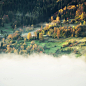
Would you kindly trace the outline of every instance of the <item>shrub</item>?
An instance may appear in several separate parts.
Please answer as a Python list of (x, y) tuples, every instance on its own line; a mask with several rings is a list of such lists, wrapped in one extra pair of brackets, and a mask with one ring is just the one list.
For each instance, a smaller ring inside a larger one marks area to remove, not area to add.
[(31, 41), (31, 45), (34, 45), (36, 43), (33, 41)]
[(7, 38), (9, 39), (13, 39), (12, 34), (9, 34)]

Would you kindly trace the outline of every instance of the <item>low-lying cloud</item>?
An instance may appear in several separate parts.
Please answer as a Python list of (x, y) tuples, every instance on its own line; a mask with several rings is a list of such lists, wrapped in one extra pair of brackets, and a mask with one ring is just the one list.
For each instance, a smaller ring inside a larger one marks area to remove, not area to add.
[(85, 58), (84, 56), (79, 58), (76, 58), (74, 54), (67, 55), (63, 55), (59, 57), (54, 57), (49, 55), (43, 54), (33, 54), (29, 56), (18, 55), (12, 54), (0, 54), (0, 86), (86, 86), (86, 65)]

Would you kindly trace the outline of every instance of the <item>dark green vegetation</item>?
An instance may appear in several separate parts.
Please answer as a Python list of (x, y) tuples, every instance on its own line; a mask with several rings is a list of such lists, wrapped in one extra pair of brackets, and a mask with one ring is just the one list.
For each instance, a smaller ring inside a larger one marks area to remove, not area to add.
[[(4, 14), (9, 16), (11, 21), (11, 18), (13, 18), (17, 12), (17, 15), (16, 15), (18, 18), (15, 17), (19, 23), (23, 24), (27, 24), (25, 25), (30, 24), (34, 24), (39, 22), (48, 20), (49, 17), (53, 14), (59, 9), (62, 7), (60, 5), (62, 4), (60, 2), (56, 3), (57, 0), (12, 0), (6, 1), (8, 0), (2, 0), (0, 4), (0, 17), (2, 18)], [(63, 5), (64, 7), (67, 3), (68, 5), (69, 0), (64, 0), (63, 3), (66, 1), (65, 5)], [(19, 16), (21, 18), (21, 22), (19, 22)]]
[(83, 11), (86, 12), (85, 8), (86, 6), (84, 2), (86, 1), (84, 0), (8, 0), (10, 1), (4, 0), (0, 0), (0, 25), (4, 26), (3, 25), (3, 23), (13, 22), (12, 23), (12, 25), (13, 29), (16, 24), (16, 26), (29, 25), (34, 24), (45, 21), (49, 21), (49, 19), (53, 14), (54, 18), (58, 15), (63, 19), (66, 18), (64, 19), (71, 18), (75, 18), (75, 16), (77, 8), (69, 10), (70, 9), (65, 10), (62, 14), (62, 17), (61, 15), (58, 11), (59, 9), (63, 9), (66, 6), (67, 7), (71, 5), (78, 5), (82, 3), (84, 3), (83, 6)]

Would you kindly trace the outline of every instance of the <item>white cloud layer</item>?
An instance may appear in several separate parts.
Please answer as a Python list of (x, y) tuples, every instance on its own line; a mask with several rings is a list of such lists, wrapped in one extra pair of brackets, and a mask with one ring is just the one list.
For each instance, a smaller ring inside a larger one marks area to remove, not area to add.
[(76, 59), (74, 54), (68, 55), (64, 55), (60, 57), (54, 57), (49, 55), (43, 54), (33, 54), (29, 56), (25, 57), (20, 55), (10, 54), (0, 54), (0, 86), (86, 86), (86, 66), (85, 57), (77, 58)]

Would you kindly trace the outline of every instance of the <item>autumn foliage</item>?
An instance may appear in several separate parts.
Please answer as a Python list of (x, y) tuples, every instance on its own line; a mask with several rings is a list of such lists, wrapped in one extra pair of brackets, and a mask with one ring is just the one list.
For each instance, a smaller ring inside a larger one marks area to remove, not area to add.
[(21, 33), (18, 31), (14, 32), (16, 33), (10, 34), (9, 34), (7, 38), (10, 39), (18, 39), (19, 38)]
[(31, 33), (29, 32), (27, 36), (27, 38), (29, 41), (31, 37)]
[(43, 34), (41, 33), (39, 33), (39, 40), (41, 40), (41, 42), (44, 38), (43, 39)]
[(60, 34), (60, 30), (58, 28), (57, 33), (57, 38), (59, 39)]

